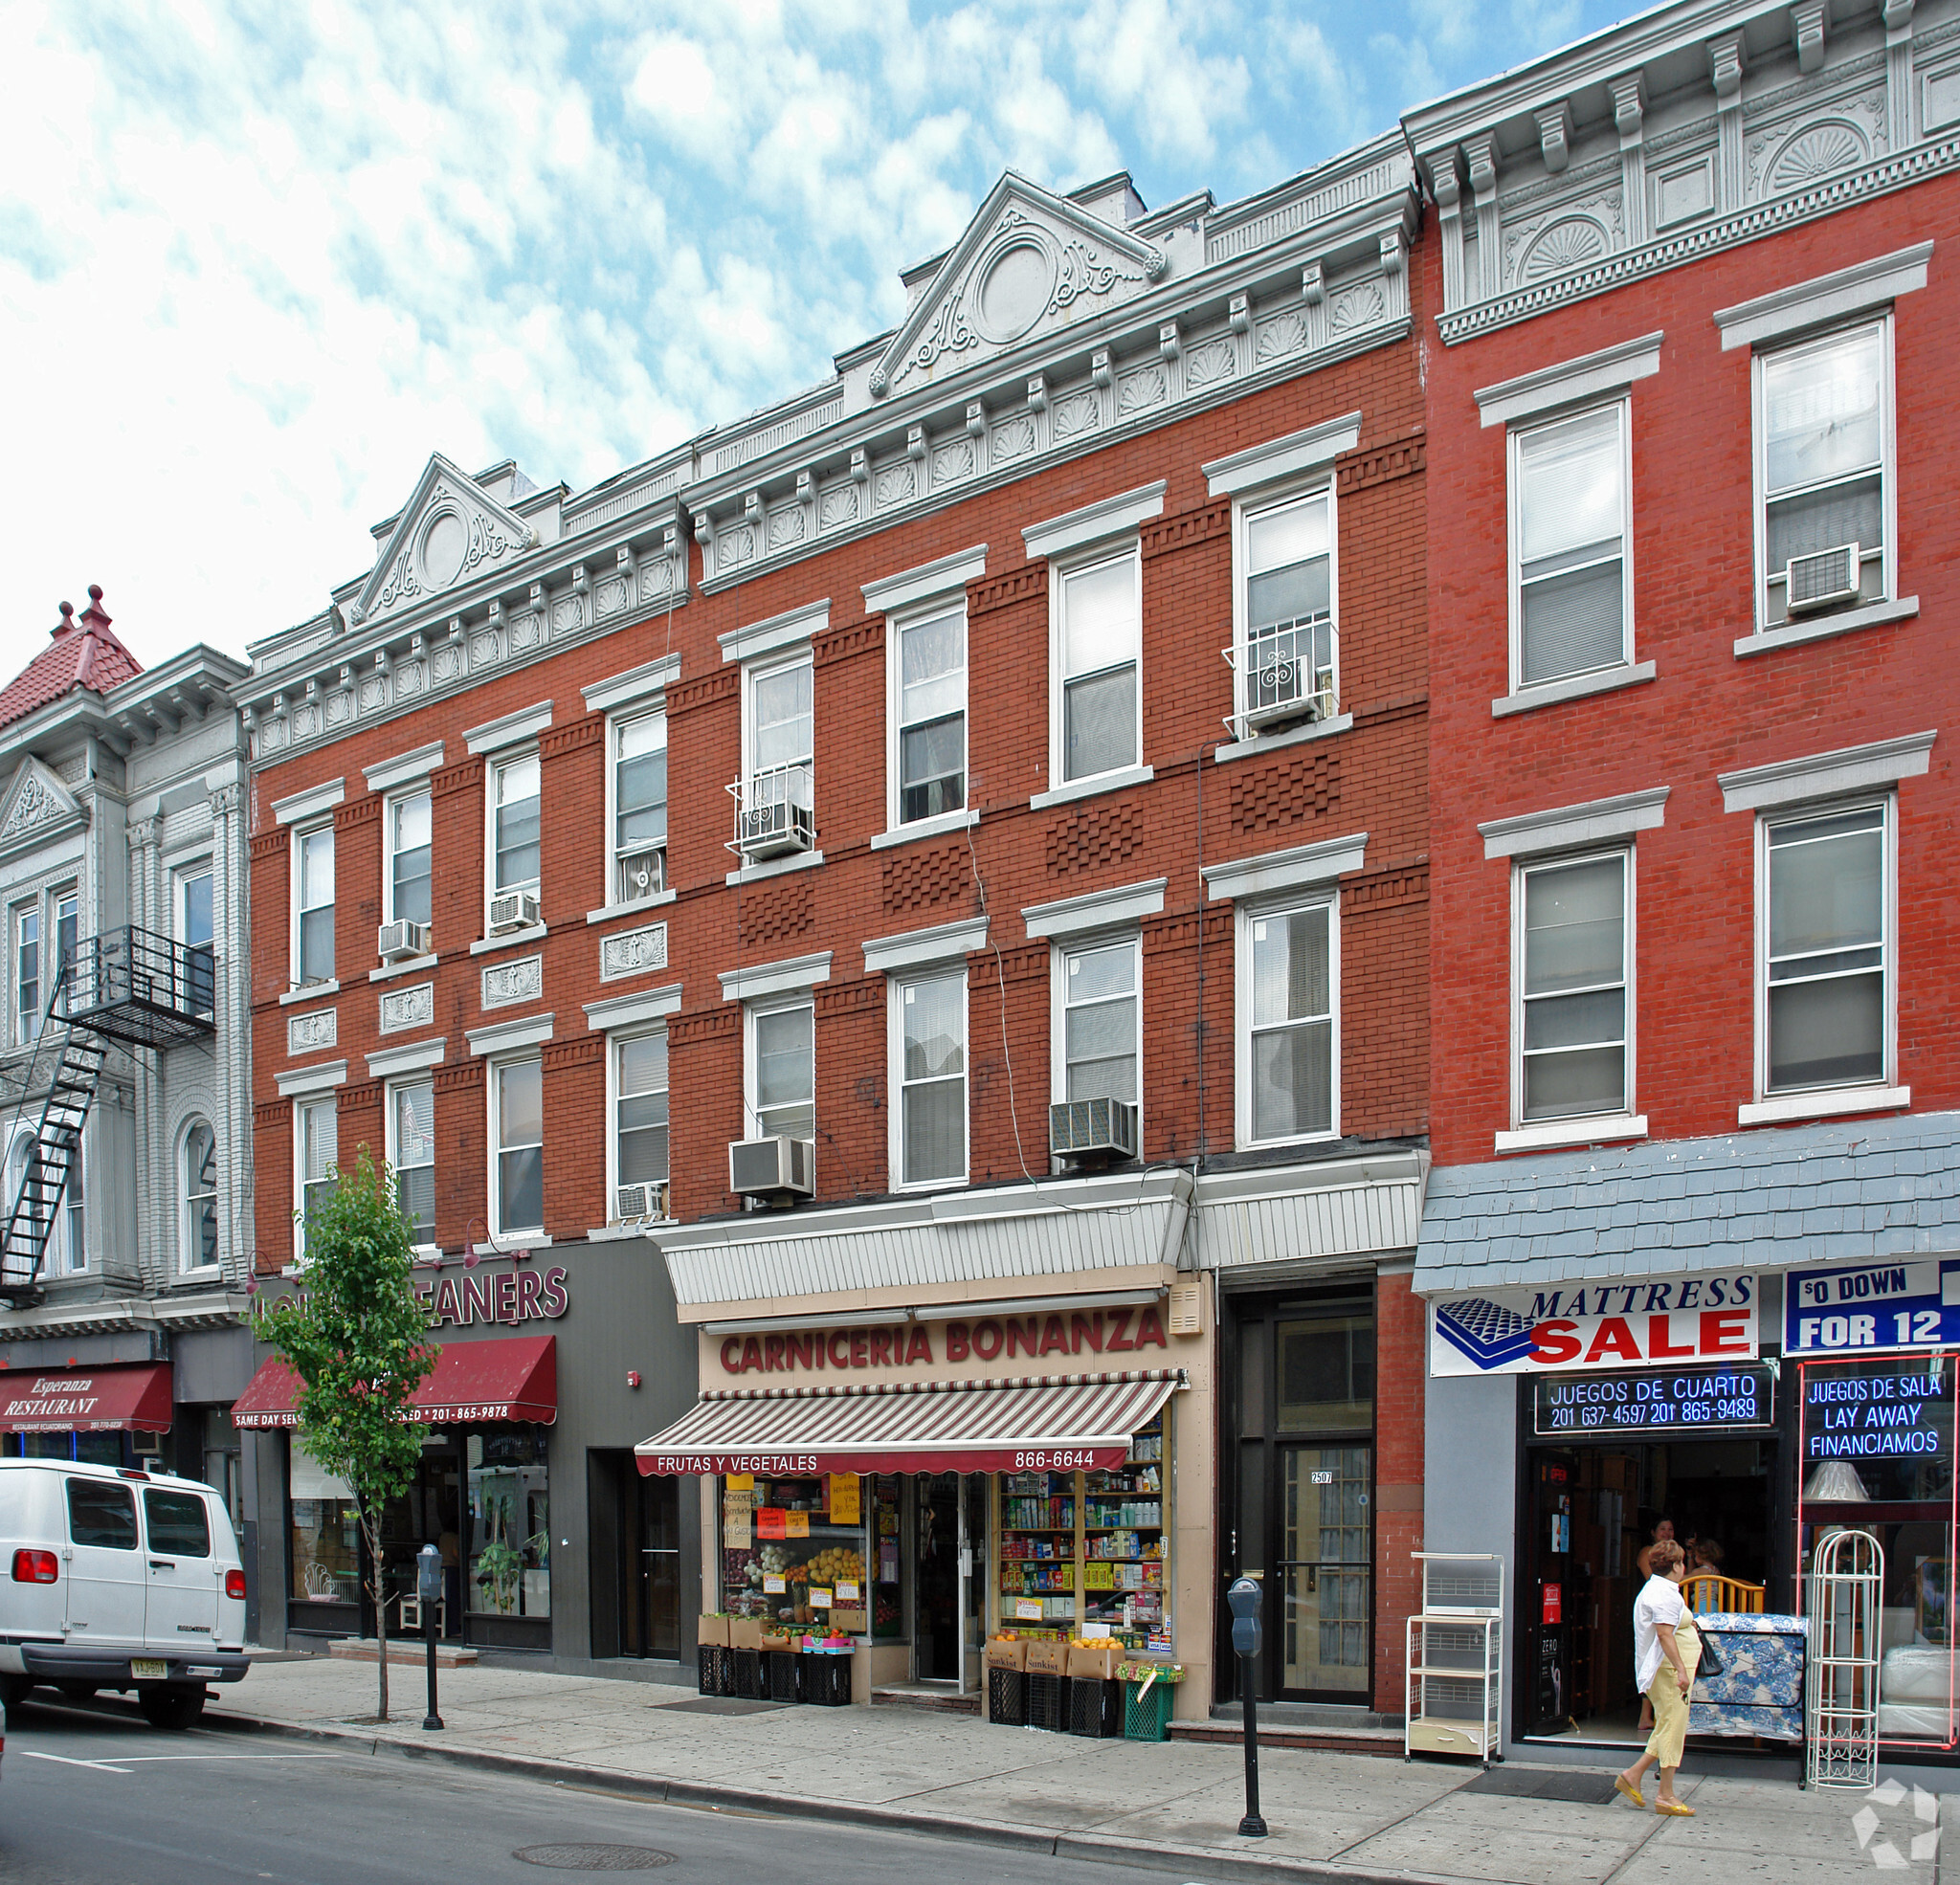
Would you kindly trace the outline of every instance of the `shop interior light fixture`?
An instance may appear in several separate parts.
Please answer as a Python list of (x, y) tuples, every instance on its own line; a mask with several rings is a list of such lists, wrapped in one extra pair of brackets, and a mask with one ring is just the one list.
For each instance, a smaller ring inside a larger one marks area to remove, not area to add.
[(1871, 1497), (1855, 1469), (1847, 1460), (1832, 1460), (1820, 1464), (1813, 1473), (1804, 1488), (1803, 1498), (1806, 1503), (1869, 1503)]

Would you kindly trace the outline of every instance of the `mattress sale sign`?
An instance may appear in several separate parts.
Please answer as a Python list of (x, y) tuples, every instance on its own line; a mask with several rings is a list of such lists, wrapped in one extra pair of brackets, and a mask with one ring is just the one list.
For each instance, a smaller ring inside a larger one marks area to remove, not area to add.
[(1621, 1281), (1500, 1289), (1431, 1299), (1430, 1372), (1435, 1377), (1541, 1373), (1754, 1360), (1758, 1355), (1757, 1278), (1746, 1273), (1715, 1273), (1660, 1281)]

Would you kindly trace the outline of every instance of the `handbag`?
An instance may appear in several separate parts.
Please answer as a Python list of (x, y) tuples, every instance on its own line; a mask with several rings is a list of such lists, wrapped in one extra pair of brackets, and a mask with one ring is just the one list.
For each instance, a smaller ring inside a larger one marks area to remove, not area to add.
[(1698, 1681), (1705, 1677), (1720, 1677), (1726, 1674), (1726, 1668), (1717, 1648), (1715, 1633), (1701, 1630), (1698, 1627), (1697, 1633), (1700, 1644), (1700, 1654), (1693, 1677)]

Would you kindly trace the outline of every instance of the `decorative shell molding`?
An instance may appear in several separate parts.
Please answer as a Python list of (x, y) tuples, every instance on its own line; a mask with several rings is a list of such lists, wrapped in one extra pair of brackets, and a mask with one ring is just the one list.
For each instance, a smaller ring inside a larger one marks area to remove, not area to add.
[(487, 1010), (540, 998), (542, 994), (542, 955), (533, 955), (484, 968), (481, 972), (480, 1007)]
[(294, 1056), (334, 1047), (337, 1043), (337, 1009), (329, 1008), (289, 1016), (287, 1055)]
[(600, 971), (602, 981), (611, 981), (666, 967), (668, 959), (667, 923), (657, 922), (641, 928), (605, 937), (601, 942)]
[(378, 1031), (385, 1035), (434, 1024), (434, 989), (432, 982), (407, 987), (388, 990), (380, 996)]

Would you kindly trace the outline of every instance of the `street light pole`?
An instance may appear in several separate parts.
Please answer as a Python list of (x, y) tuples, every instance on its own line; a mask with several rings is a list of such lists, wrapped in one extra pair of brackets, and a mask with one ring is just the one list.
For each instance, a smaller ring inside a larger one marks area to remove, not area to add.
[(1269, 1830), (1259, 1809), (1257, 1728), (1256, 1662), (1261, 1641), (1260, 1610), (1263, 1593), (1259, 1583), (1241, 1575), (1229, 1588), (1226, 1596), (1233, 1618), (1233, 1649), (1241, 1661), (1240, 1683), (1243, 1713), (1246, 1808), (1237, 1830), (1241, 1837), (1265, 1837)]
[(428, 1709), (422, 1725), (424, 1731), (442, 1730), (444, 1724), (437, 1711), (437, 1618), (442, 1596), (443, 1569), (439, 1551), (434, 1543), (426, 1543), (417, 1554), (417, 1594), (426, 1634)]

